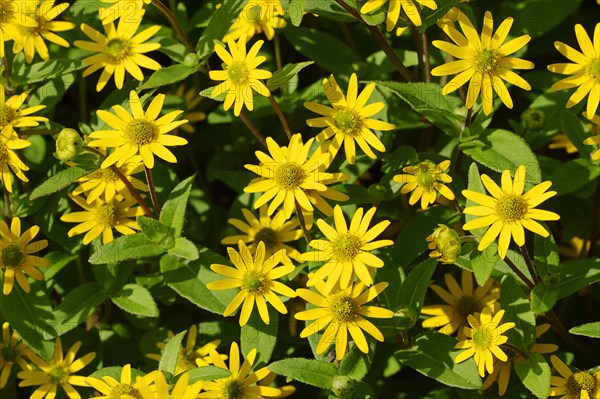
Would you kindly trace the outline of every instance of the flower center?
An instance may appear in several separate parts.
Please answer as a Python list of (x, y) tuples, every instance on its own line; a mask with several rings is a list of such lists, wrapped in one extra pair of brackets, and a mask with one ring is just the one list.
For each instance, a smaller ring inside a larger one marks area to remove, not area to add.
[(120, 181), (120, 179), (116, 173), (110, 168), (105, 168), (107, 169), (99, 169), (100, 174), (101, 172), (100, 179), (105, 181), (108, 182), (113, 182)]
[(5, 104), (0, 104), (0, 128), (2, 128), (6, 126), (11, 122), (13, 121), (15, 114), (15, 110), (9, 106)]
[(179, 353), (177, 363), (177, 367), (183, 371), (191, 369), (197, 367), (196, 362), (196, 358), (201, 358), (193, 348), (190, 349), (182, 348)]
[(127, 41), (117, 38), (109, 40), (106, 46), (106, 52), (117, 62), (121, 61), (129, 55), (129, 47)]
[(591, 76), (594, 80), (600, 81), (600, 57), (594, 57), (590, 62), (587, 67), (587, 74)]
[(20, 265), (24, 257), (24, 255), (20, 247), (14, 245), (10, 245), (2, 248), (2, 264), (6, 267), (14, 268)]
[(460, 316), (462, 321), (466, 322), (468, 316), (476, 312), (480, 312), (482, 310), (482, 306), (480, 302), (472, 296), (468, 295), (463, 295), (457, 302), (453, 310)]
[(293, 190), (297, 188), (302, 184), (306, 177), (306, 174), (303, 168), (298, 164), (294, 162), (288, 162), (282, 164), (275, 170), (274, 175), (274, 179), (276, 184), (281, 188), (285, 190)]
[(339, 261), (350, 261), (354, 259), (359, 253), (362, 245), (362, 241), (357, 237), (349, 233), (339, 236), (336, 240), (332, 242), (332, 251), (335, 258)]
[(489, 73), (493, 72), (497, 69), (499, 65), (499, 61), (504, 57), (494, 49), (482, 49), (475, 52), (473, 59), (474, 63), (477, 70), (484, 73)]
[(512, 194), (506, 194), (497, 201), (496, 208), (496, 212), (498, 216), (502, 221), (507, 222), (512, 222), (522, 220), (528, 212), (529, 207), (526, 200), (524, 200), (521, 196), (517, 196)]
[(143, 399), (143, 398), (139, 391), (130, 384), (119, 384), (114, 386), (110, 392), (108, 399), (120, 399), (124, 396), (129, 397), (133, 397), (137, 399)]
[(268, 278), (264, 275), (260, 273), (253, 271), (246, 271), (242, 278), (242, 282), (241, 287), (247, 291), (252, 294), (262, 294), (265, 290), (269, 282)]
[(480, 325), (477, 330), (473, 332), (472, 338), (473, 344), (476, 349), (488, 349), (494, 342), (497, 338), (496, 330), (493, 325)]
[(239, 85), (243, 85), (248, 81), (249, 77), (249, 72), (244, 62), (242, 61), (236, 61), (227, 67), (227, 73), (229, 78), (234, 84)]
[(109, 227), (115, 226), (118, 222), (119, 216), (117, 207), (112, 204), (107, 204), (100, 206), (97, 210), (96, 216), (99, 224), (106, 226), (111, 226)]
[(52, 368), (48, 374), (49, 377), (54, 380), (60, 383), (65, 382), (69, 375), (63, 368), (59, 366), (56, 366)]
[(436, 181), (434, 174), (432, 173), (435, 167), (433, 163), (425, 161), (418, 164), (418, 169), (415, 175), (417, 183), (420, 187), (427, 189), (433, 187)]
[(267, 227), (262, 227), (256, 234), (254, 237), (254, 241), (257, 243), (261, 241), (264, 242), (266, 248), (271, 248), (279, 244), (279, 239), (276, 231), (271, 228)]
[(248, 9), (247, 16), (247, 20), (252, 23), (254, 24), (258, 24), (261, 20), (261, 7), (258, 5), (251, 7)]
[(332, 117), (334, 121), (336, 127), (345, 134), (350, 135), (354, 135), (360, 132), (362, 121), (360, 115), (356, 111), (345, 108), (342, 108), (335, 112)]
[(330, 310), (335, 321), (345, 323), (354, 321), (358, 315), (360, 307), (352, 297), (342, 294), (333, 299), (330, 305)]
[(570, 394), (578, 398), (580, 397), (580, 393), (585, 390), (591, 396), (596, 386), (595, 378), (586, 372), (580, 371), (575, 373), (574, 373), (568, 378), (567, 383), (567, 388)]
[(244, 387), (241, 382), (235, 379), (227, 381), (222, 391), (222, 399), (240, 399), (244, 398)]
[(149, 144), (153, 142), (158, 134), (158, 129), (154, 123), (144, 120), (135, 119), (128, 123), (124, 130), (126, 136), (130, 143), (135, 146), (141, 146)]

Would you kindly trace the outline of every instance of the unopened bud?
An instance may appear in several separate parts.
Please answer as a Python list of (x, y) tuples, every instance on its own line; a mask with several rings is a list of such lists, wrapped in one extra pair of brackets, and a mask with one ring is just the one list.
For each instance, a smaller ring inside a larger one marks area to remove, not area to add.
[(331, 389), (334, 394), (340, 398), (349, 398), (353, 394), (354, 390), (354, 380), (349, 377), (345, 376), (335, 376), (332, 385)]
[(198, 65), (199, 59), (198, 55), (195, 53), (188, 53), (184, 58), (183, 64), (186, 66), (190, 67), (194, 67)]
[(409, 329), (415, 325), (418, 317), (418, 313), (416, 309), (410, 306), (406, 307), (397, 310), (394, 316), (394, 320), (396, 321), (398, 327), (402, 329)]
[(456, 231), (443, 224), (439, 224), (439, 227), (429, 236), (425, 239), (429, 242), (428, 248), (433, 251), (428, 255), (432, 258), (438, 258), (442, 263), (453, 264), (461, 253), (460, 237)]
[(529, 131), (536, 131), (540, 130), (544, 127), (545, 123), (545, 114), (542, 110), (536, 109), (527, 109), (522, 113), (521, 118), (522, 125)]
[(64, 162), (69, 161), (79, 154), (83, 150), (84, 142), (77, 131), (69, 128), (64, 128), (59, 134), (56, 140), (56, 152), (55, 154), (57, 158)]

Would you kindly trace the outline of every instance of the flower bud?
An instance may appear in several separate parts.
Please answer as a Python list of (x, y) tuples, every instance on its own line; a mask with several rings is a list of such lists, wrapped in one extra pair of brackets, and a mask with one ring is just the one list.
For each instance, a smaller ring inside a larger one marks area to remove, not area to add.
[(199, 59), (198, 55), (195, 53), (188, 53), (184, 58), (183, 64), (186, 66), (190, 67), (194, 67), (198, 65)]
[(353, 394), (354, 390), (354, 380), (349, 377), (345, 376), (335, 376), (332, 385), (331, 389), (334, 394), (340, 398), (349, 398)]
[(540, 130), (544, 127), (545, 123), (545, 114), (542, 110), (536, 109), (531, 109), (531, 108), (524, 111), (521, 116), (521, 120), (522, 124), (527, 130), (532, 131), (536, 131)]
[(461, 253), (460, 237), (456, 231), (443, 224), (439, 224), (439, 227), (429, 236), (425, 239), (429, 242), (428, 248), (433, 251), (428, 255), (432, 258), (438, 258), (442, 263), (453, 264)]
[(65, 128), (59, 134), (56, 140), (56, 151), (55, 156), (59, 159), (64, 162), (68, 162), (76, 156), (83, 150), (84, 142), (77, 131), (73, 129)]

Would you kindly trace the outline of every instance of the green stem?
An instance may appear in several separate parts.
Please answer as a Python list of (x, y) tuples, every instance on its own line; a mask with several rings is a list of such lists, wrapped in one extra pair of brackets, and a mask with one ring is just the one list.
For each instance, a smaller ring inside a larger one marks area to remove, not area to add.
[(281, 54), (280, 41), (277, 32), (275, 32), (274, 37), (274, 41), (275, 55), (276, 65), (278, 70), (282, 68), (283, 66)]
[(521, 246), (520, 249), (521, 253), (524, 258), (529, 271), (533, 279), (533, 281), (536, 285), (540, 283), (541, 281), (534, 267), (533, 263), (526, 247), (527, 246)]
[(298, 218), (300, 224), (305, 238), (308, 244), (312, 241), (312, 238), (306, 226), (306, 223), (300, 206), (298, 202), (296, 201), (295, 200), (295, 205), (296, 211)]
[(186, 34), (183, 30), (177, 19), (170, 9), (159, 0), (152, 0), (152, 4), (154, 4), (167, 18), (183, 42), (183, 43), (190, 52), (195, 53), (196, 51), (195, 47), (192, 44)]
[(267, 148), (266, 139), (264, 135), (255, 127), (245, 114), (244, 112), (240, 112), (239, 118), (245, 125), (248, 129), (261, 144), (266, 148)]
[(291, 141), (292, 135), (292, 131), (282, 110), (278, 103), (272, 94), (269, 97), (269, 101), (271, 104), (279, 120), (282, 125), (285, 132), (289, 140), (290, 138)]
[(156, 215), (160, 215), (161, 210), (156, 193), (156, 191), (155, 186), (153, 181), (152, 170), (146, 166), (144, 165), (145, 174), (153, 205), (155, 212)]
[(504, 261), (511, 269), (528, 287), (528, 288), (533, 289), (535, 285), (531, 282), (523, 272), (521, 272), (519, 268), (507, 257), (506, 258), (505, 256)]

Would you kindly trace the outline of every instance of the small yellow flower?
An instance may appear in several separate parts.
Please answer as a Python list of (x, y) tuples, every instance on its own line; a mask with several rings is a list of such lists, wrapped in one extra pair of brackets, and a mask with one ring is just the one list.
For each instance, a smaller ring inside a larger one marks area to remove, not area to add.
[(213, 70), (209, 72), (209, 76), (212, 80), (224, 82), (215, 87), (211, 93), (212, 98), (225, 94), (224, 109), (226, 112), (235, 102), (234, 109), (234, 115), (239, 116), (244, 104), (249, 111), (253, 111), (253, 90), (261, 95), (267, 97), (271, 95), (268, 89), (261, 80), (268, 79), (273, 75), (270, 71), (256, 68), (267, 59), (263, 56), (257, 56), (264, 41), (259, 40), (246, 53), (246, 38), (242, 37), (236, 43), (232, 40), (227, 41), (229, 53), (222, 44), (218, 43), (215, 46), (215, 51), (224, 63), (223, 70)]
[(152, 70), (157, 70), (161, 68), (160, 64), (144, 54), (159, 49), (161, 44), (155, 42), (151, 43), (146, 42), (162, 28), (158, 25), (151, 26), (139, 33), (137, 32), (144, 14), (143, 10), (129, 17), (120, 19), (117, 28), (112, 21), (104, 25), (105, 35), (94, 29), (85, 23), (81, 25), (81, 29), (85, 35), (94, 41), (87, 41), (75, 40), (74, 45), (84, 50), (97, 53), (82, 60), (89, 66), (83, 73), (84, 78), (99, 70), (103, 69), (96, 87), (98, 92), (104, 88), (113, 73), (116, 87), (120, 90), (123, 86), (126, 71), (141, 82), (144, 78), (140, 66)]
[(581, 24), (575, 25), (575, 31), (581, 52), (559, 41), (554, 42), (556, 49), (564, 56), (572, 62), (555, 64), (548, 65), (548, 70), (555, 73), (559, 73), (565, 75), (573, 75), (559, 81), (552, 85), (551, 89), (555, 91), (569, 89), (577, 87), (577, 90), (572, 94), (565, 107), (570, 108), (582, 101), (588, 95), (587, 106), (587, 113), (588, 117), (593, 117), (596, 113), (600, 100), (600, 23), (597, 23), (595, 27), (593, 42)]
[(430, 235), (426, 239), (429, 243), (427, 247), (433, 251), (428, 256), (432, 258), (437, 258), (440, 262), (448, 264), (453, 264), (457, 259), (461, 252), (461, 248), (460, 237), (456, 231), (443, 224), (439, 224), (437, 229)]
[(336, 360), (341, 360), (347, 352), (348, 340), (348, 332), (358, 348), (364, 353), (368, 353), (369, 348), (363, 330), (382, 343), (384, 339), (383, 334), (369, 321), (364, 317), (381, 318), (390, 318), (394, 315), (393, 311), (377, 306), (364, 306), (371, 301), (389, 285), (385, 281), (368, 288), (361, 282), (355, 283), (344, 289), (337, 288), (327, 294), (323, 281), (318, 281), (315, 285), (318, 293), (307, 289), (297, 289), (298, 296), (317, 307), (296, 313), (294, 317), (299, 320), (315, 320), (300, 333), (300, 337), (304, 338), (316, 333), (327, 327), (318, 343), (316, 350), (317, 355), (323, 353), (335, 339)]
[(247, 42), (255, 35), (264, 32), (268, 40), (273, 40), (275, 33), (275, 29), (280, 29), (286, 26), (286, 21), (282, 18), (284, 14), (283, 8), (279, 0), (250, 0), (246, 5), (223, 39), (224, 42), (239, 40), (240, 38), (245, 37)]
[(122, 234), (126, 235), (133, 234), (140, 229), (134, 218), (144, 214), (143, 208), (135, 206), (136, 202), (134, 198), (128, 198), (118, 195), (108, 202), (103, 201), (101, 196), (89, 205), (82, 197), (70, 194), (69, 197), (84, 210), (63, 215), (60, 219), (61, 221), (79, 223), (78, 225), (70, 229), (68, 233), (69, 237), (85, 233), (83, 240), (84, 245), (88, 244), (97, 237), (101, 235), (103, 244), (111, 242), (114, 238), (112, 229), (115, 229)]
[(34, 352), (23, 342), (19, 342), (20, 338), (16, 332), (11, 333), (8, 321), (2, 324), (2, 341), (0, 341), (0, 389), (4, 388), (10, 376), (15, 363), (23, 370), (30, 370), (31, 367), (25, 358)]
[(34, 354), (29, 355), (30, 359), (40, 370), (29, 370), (18, 372), (17, 377), (23, 380), (19, 383), (19, 387), (34, 386), (40, 386), (32, 393), (31, 398), (42, 399), (46, 397), (50, 399), (54, 398), (57, 392), (59, 383), (67, 396), (71, 399), (82, 399), (73, 386), (80, 386), (87, 387), (86, 379), (82, 376), (73, 375), (88, 365), (97, 355), (93, 352), (89, 353), (78, 359), (75, 359), (77, 352), (81, 346), (81, 341), (76, 342), (64, 355), (61, 339), (57, 337), (55, 345), (55, 350), (53, 359), (49, 362)]
[(353, 73), (350, 78), (347, 99), (342, 92), (333, 75), (322, 82), (325, 93), (332, 107), (312, 102), (304, 103), (305, 108), (323, 116), (306, 120), (309, 127), (325, 128), (316, 137), (317, 141), (321, 142), (333, 137), (329, 149), (334, 159), (343, 143), (347, 162), (354, 165), (356, 156), (355, 143), (372, 159), (377, 159), (376, 154), (371, 150), (371, 146), (379, 151), (384, 152), (385, 148), (383, 144), (371, 129), (386, 131), (394, 129), (395, 125), (370, 118), (378, 113), (385, 107), (385, 103), (381, 102), (367, 104), (375, 87), (375, 83), (369, 83), (365, 89), (358, 95), (358, 77)]
[(257, 354), (257, 350), (252, 348), (240, 366), (240, 354), (238, 344), (234, 342), (230, 346), (229, 363), (229, 368), (222, 359), (213, 352), (213, 362), (215, 366), (231, 372), (231, 376), (213, 381), (205, 382), (203, 388), (204, 392), (200, 393), (197, 397), (200, 399), (204, 398), (215, 399), (225, 398), (246, 399), (253, 399), (274, 398), (279, 397), (282, 393), (281, 389), (260, 385), (261, 381), (268, 377), (271, 373), (267, 367), (264, 367), (252, 372), (252, 367), (255, 361)]
[(451, 183), (452, 179), (446, 172), (450, 166), (450, 161), (446, 160), (437, 165), (429, 161), (424, 161), (412, 166), (407, 166), (402, 169), (406, 174), (395, 175), (392, 179), (396, 182), (405, 183), (401, 190), (401, 194), (406, 194), (412, 191), (409, 201), (409, 205), (415, 205), (420, 198), (420, 204), (422, 209), (426, 209), (437, 200), (438, 193), (449, 200), (455, 200), (454, 193), (443, 183)]
[(107, 24), (112, 22), (121, 17), (128, 22), (135, 22), (131, 19), (140, 11), (143, 10), (144, 4), (150, 4), (152, 0), (100, 0), (104, 3), (113, 4), (108, 7), (99, 9), (99, 17), (103, 24)]
[(504, 43), (514, 20), (510, 17), (504, 20), (493, 35), (493, 18), (491, 12), (485, 12), (484, 25), (480, 37), (468, 17), (458, 19), (463, 33), (461, 33), (451, 25), (443, 25), (442, 28), (455, 44), (439, 40), (432, 41), (434, 46), (458, 59), (435, 68), (430, 73), (435, 76), (459, 74), (444, 86), (441, 94), (446, 95), (463, 86), (466, 82), (470, 81), (466, 98), (466, 107), (471, 109), (481, 93), (484, 113), (487, 115), (491, 113), (493, 105), (493, 92), (495, 91), (506, 107), (512, 109), (513, 105), (512, 99), (505, 84), (504, 80), (525, 90), (531, 90), (531, 86), (521, 77), (510, 69), (531, 69), (535, 67), (532, 62), (508, 56), (524, 47), (532, 38), (528, 35), (520, 36)]
[(467, 231), (490, 226), (479, 242), (478, 250), (482, 251), (486, 248), (499, 236), (498, 251), (500, 258), (504, 259), (509, 247), (511, 236), (519, 247), (525, 246), (525, 237), (524, 228), (544, 237), (549, 235), (545, 228), (534, 220), (551, 221), (557, 220), (561, 217), (556, 213), (544, 210), (535, 209), (539, 204), (556, 195), (556, 191), (547, 191), (553, 182), (548, 181), (540, 183), (527, 192), (523, 194), (525, 182), (526, 170), (525, 165), (520, 165), (517, 170), (513, 181), (508, 170), (502, 172), (501, 188), (490, 178), (486, 174), (481, 174), (481, 180), (486, 189), (494, 197), (468, 190), (462, 190), (463, 195), (468, 199), (475, 202), (479, 206), (470, 206), (464, 209), (465, 214), (479, 217), (468, 222), (462, 227)]
[(11, 96), (7, 101), (5, 97), (5, 89), (4, 84), (0, 84), (0, 131), (9, 126), (12, 132), (13, 128), (28, 127), (38, 126), (40, 122), (48, 122), (48, 118), (39, 116), (33, 116), (32, 114), (45, 108), (45, 105), (39, 105), (22, 109), (20, 109), (31, 91), (30, 89), (18, 95)]
[(484, 377), (486, 369), (488, 373), (494, 372), (493, 367), (494, 357), (505, 362), (508, 358), (499, 346), (507, 342), (508, 338), (503, 335), (507, 330), (515, 327), (515, 323), (511, 322), (500, 324), (505, 312), (504, 310), (500, 310), (493, 315), (493, 308), (488, 306), (483, 309), (480, 314), (468, 315), (468, 322), (471, 327), (463, 327), (463, 332), (466, 337), (466, 339), (456, 344), (455, 348), (465, 350), (456, 356), (455, 363), (459, 363), (473, 357), (478, 369), (480, 377)]
[(28, 179), (23, 172), (30, 169), (22, 162), (14, 151), (14, 150), (26, 148), (31, 144), (28, 140), (19, 139), (17, 135), (10, 126), (5, 126), (0, 133), (0, 181), (2, 181), (7, 191), (12, 193), (12, 177), (9, 168), (12, 170), (16, 177), (27, 183)]
[(230, 278), (209, 283), (205, 286), (210, 290), (219, 290), (239, 288), (239, 291), (225, 310), (223, 315), (227, 317), (234, 313), (242, 305), (239, 322), (241, 327), (247, 323), (255, 304), (262, 320), (266, 324), (270, 323), (269, 314), (267, 306), (267, 301), (280, 313), (287, 314), (287, 309), (277, 294), (292, 298), (297, 295), (293, 290), (276, 280), (294, 271), (294, 264), (286, 263), (278, 267), (285, 255), (285, 250), (281, 250), (269, 257), (265, 257), (265, 246), (264, 242), (259, 242), (254, 255), (250, 251), (241, 239), (238, 243), (239, 252), (229, 246), (227, 249), (230, 259), (236, 268), (213, 263), (210, 267), (212, 271)]
[(38, 0), (21, 0), (17, 3), (13, 0), (0, 0), (0, 58), (5, 56), (4, 42), (13, 39), (18, 35), (18, 30), (21, 26), (26, 27), (33, 28), (37, 26), (36, 21), (24, 12), (26, 10), (35, 10)]
[(291, 138), (289, 146), (280, 147), (270, 136), (266, 140), (270, 156), (261, 151), (255, 152), (261, 164), (257, 165), (246, 164), (245, 168), (260, 176), (252, 181), (243, 191), (247, 193), (263, 193), (253, 206), (256, 210), (271, 201), (267, 214), (272, 215), (282, 204), (285, 218), (289, 219), (295, 208), (296, 201), (303, 210), (311, 213), (314, 211), (313, 204), (320, 210), (326, 209), (327, 205), (323, 197), (337, 201), (345, 201), (350, 197), (326, 186), (348, 179), (348, 176), (340, 173), (336, 174), (325, 172), (326, 168), (331, 164), (331, 155), (326, 151), (315, 151), (309, 158), (309, 154), (314, 138), (303, 143), (301, 135), (297, 133)]
[[(433, 0), (389, 0), (389, 7), (386, 19), (386, 27), (388, 32), (392, 30), (396, 25), (398, 21), (401, 9), (403, 9), (406, 15), (414, 25), (421, 26), (422, 22), (420, 14), (420, 7), (423, 6), (433, 10), (437, 10), (437, 3)], [(369, 13), (381, 7), (387, 0), (368, 0), (359, 11), (364, 14)]]
[(423, 306), (421, 313), (425, 315), (433, 316), (423, 321), (422, 328), (438, 328), (438, 332), (447, 335), (453, 335), (456, 331), (458, 340), (464, 339), (463, 327), (467, 325), (467, 317), (472, 314), (483, 311), (481, 310), (488, 306), (493, 306), (500, 297), (500, 291), (497, 282), (492, 278), (488, 279), (483, 286), (477, 286), (474, 290), (473, 283), (473, 273), (463, 269), (461, 272), (461, 286), (452, 275), (448, 273), (444, 275), (447, 290), (436, 284), (431, 284), (430, 287), (447, 305), (431, 305)]
[[(594, 124), (591, 127), (592, 136), (583, 141), (584, 144), (591, 145), (600, 145), (600, 115), (595, 115), (590, 121)], [(591, 156), (594, 161), (600, 160), (600, 148), (597, 148), (592, 154)]]
[[(196, 399), (204, 383), (201, 380), (189, 385), (190, 376), (187, 372), (179, 377), (169, 393), (169, 386), (162, 371), (156, 371), (151, 375), (154, 379), (152, 387), (146, 386), (140, 388), (141, 394), (133, 397), (138, 398), (140, 397), (146, 399)], [(131, 399), (131, 395), (127, 396), (123, 395), (122, 399)], [(111, 399), (121, 399), (111, 396)]]
[(552, 355), (550, 359), (552, 364), (561, 376), (552, 376), (551, 381), (550, 396), (561, 396), (561, 399), (596, 399), (600, 398), (600, 372), (597, 372), (593, 375), (584, 371), (577, 371), (573, 372), (558, 356)]
[(152, 384), (155, 372), (147, 374), (142, 377), (137, 377), (135, 382), (132, 382), (131, 364), (127, 364), (122, 367), (120, 375), (120, 382), (109, 376), (104, 376), (100, 378), (89, 377), (85, 379), (86, 383), (98, 391), (99, 395), (94, 397), (98, 399), (121, 399), (138, 398), (141, 396), (141, 392), (144, 388), (149, 389), (150, 384)]
[(29, 275), (36, 280), (43, 280), (43, 275), (36, 267), (45, 267), (49, 265), (48, 261), (38, 256), (32, 255), (48, 246), (48, 241), (44, 239), (39, 241), (31, 242), (39, 232), (40, 228), (36, 225), (32, 226), (21, 235), (21, 220), (17, 217), (12, 218), (10, 229), (4, 220), (0, 221), (0, 251), (1, 255), (0, 264), (0, 269), (3, 270), (4, 276), (3, 294), (8, 295), (12, 291), (15, 279), (21, 288), (28, 293), (30, 292), (30, 285), (25, 274)]
[(131, 90), (129, 100), (131, 114), (119, 104), (112, 107), (114, 114), (103, 110), (97, 110), (98, 117), (110, 126), (111, 130), (102, 130), (91, 133), (90, 138), (95, 139), (88, 144), (92, 147), (100, 147), (115, 148), (103, 162), (101, 168), (107, 168), (116, 163), (118, 167), (122, 166), (138, 153), (145, 166), (150, 169), (154, 167), (154, 154), (169, 163), (176, 163), (177, 159), (166, 146), (182, 146), (188, 143), (186, 139), (177, 136), (165, 134), (188, 122), (186, 119), (174, 121), (183, 111), (179, 110), (173, 111), (159, 118), (165, 98), (165, 94), (158, 94), (152, 101), (145, 112), (136, 91)]
[(373, 284), (372, 274), (374, 270), (368, 268), (380, 268), (384, 266), (384, 262), (379, 258), (371, 253), (373, 250), (394, 244), (392, 240), (374, 240), (390, 225), (390, 221), (382, 221), (368, 229), (376, 211), (375, 206), (365, 213), (363, 208), (357, 208), (348, 227), (340, 205), (336, 205), (333, 211), (335, 228), (321, 219), (317, 220), (317, 225), (327, 239), (314, 239), (308, 244), (316, 250), (302, 254), (302, 261), (325, 262), (308, 282), (308, 286), (314, 285), (316, 281), (327, 279), (324, 293), (330, 292), (339, 281), (340, 288), (345, 289), (353, 283), (355, 274), (365, 285), (369, 286)]
[(567, 134), (563, 132), (559, 132), (552, 140), (548, 145), (548, 149), (564, 149), (566, 153), (571, 154), (577, 153), (578, 151), (577, 147), (572, 143)]

